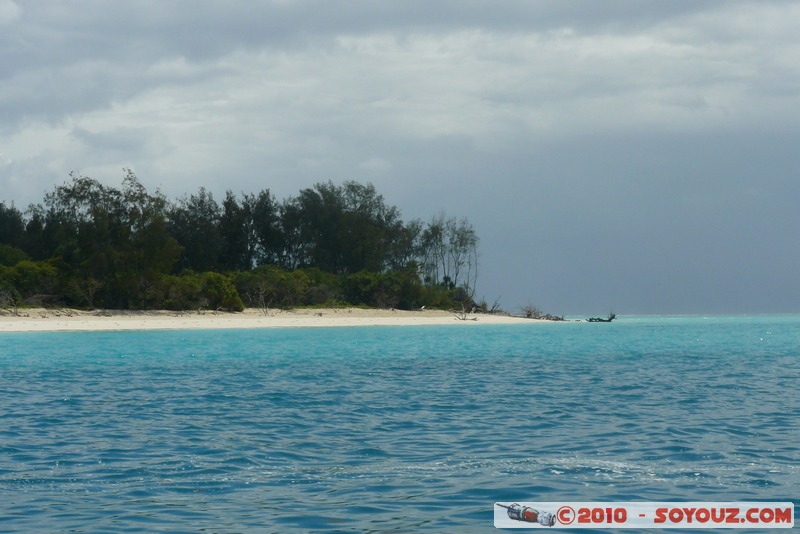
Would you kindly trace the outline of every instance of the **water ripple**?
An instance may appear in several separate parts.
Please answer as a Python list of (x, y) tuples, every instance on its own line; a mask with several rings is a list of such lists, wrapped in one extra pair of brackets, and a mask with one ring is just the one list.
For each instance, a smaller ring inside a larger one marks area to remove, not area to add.
[[(800, 483), (800, 394), (794, 385), (800, 374), (796, 318), (767, 321), (620, 321), (603, 330), (573, 324), (527, 327), (305, 330), (15, 335), (0, 335), (0, 531), (98, 532), (181, 531), (281, 532), (290, 529), (313, 531), (485, 531), (491, 528), (493, 502), (507, 500), (790, 500)], [(770, 328), (769, 351), (753, 341), (752, 331)]]

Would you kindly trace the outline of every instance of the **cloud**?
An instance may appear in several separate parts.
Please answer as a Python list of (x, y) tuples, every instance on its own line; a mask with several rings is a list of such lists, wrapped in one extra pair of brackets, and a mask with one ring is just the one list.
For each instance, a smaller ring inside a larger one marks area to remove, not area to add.
[[(598, 9), (592, 2), (557, 8), (548, 3), (510, 3), (502, 10), (482, 2), (467, 2), (459, 9), (423, 7), (416, 10), (379, 2), (370, 7), (322, 2), (262, 4), (257, 7), (211, 2), (183, 10), (180, 2), (153, 6), (118, 1), (113, 7), (101, 2), (95, 12), (52, 7), (31, 13), (32, 22), (17, 32), (28, 46), (18, 48), (17, 61), (9, 61), (9, 85), (15, 90), (0, 100), (2, 112), (9, 117), (35, 116), (53, 119), (61, 112), (82, 112), (129, 99), (157, 85), (194, 81), (194, 69), (208, 74), (208, 64), (232, 66), (242, 86), (253, 81), (249, 71), (270, 73), (275, 81), (316, 88), (320, 107), (338, 102), (337, 88), (349, 92), (353, 102), (381, 114), (391, 114), (399, 127), (432, 135), (450, 135), (498, 124), (504, 129), (512, 116), (525, 127), (545, 130), (600, 120), (601, 126), (637, 121), (648, 125), (681, 119), (705, 125), (737, 113), (744, 94), (765, 77), (788, 97), (796, 82), (786, 75), (794, 50), (785, 48), (787, 20), (794, 20), (798, 7), (773, 3), (763, 8), (735, 2), (702, 12), (677, 1), (679, 8), (633, 9), (625, 2)], [(747, 33), (739, 27), (752, 16), (759, 23)], [(777, 33), (761, 31), (766, 27), (779, 28)], [(324, 82), (332, 92), (318, 87)]]
[(461, 138), (490, 153), (514, 145), (581, 134), (667, 129), (672, 131), (790, 125), (796, 122), (798, 71), (788, 20), (796, 20), (800, 7), (792, 4), (713, 3), (701, 10), (693, 3), (633, 9), (627, 2), (608, 4), (599, 10), (593, 2), (556, 7), (549, 3), (510, 2), (502, 9), (480, 2), (405, 10), (391, 3), (330, 5), (326, 2), (261, 4), (255, 8), (211, 2), (185, 10), (178, 4), (99, 3), (95, 11), (68, 10), (65, 3), (31, 10), (30, 19), (17, 33), (29, 46), (19, 48), (21, 59), (13, 63), (0, 90), (0, 108), (7, 130), (48, 125), (58, 131), (66, 122), (88, 132), (109, 132), (118, 127), (148, 130), (174, 151), (193, 152), (196, 145), (230, 150), (247, 145), (263, 156), (259, 164), (282, 159), (347, 160), (351, 165), (366, 160), (373, 144), (382, 140), (407, 139), (413, 142)]
[(21, 14), (21, 8), (12, 0), (0, 0), (0, 26), (8, 25), (18, 20)]
[[(536, 263), (552, 277), (577, 270), (573, 264), (592, 263), (611, 281), (621, 268), (601, 251), (621, 250), (634, 266), (658, 265), (676, 245), (656, 246), (636, 232), (661, 233), (660, 223), (672, 213), (681, 217), (663, 228), (665, 242), (679, 237), (695, 254), (711, 242), (737, 243), (732, 229), (715, 233), (691, 229), (738, 213), (753, 226), (787, 239), (783, 229), (760, 225), (771, 211), (795, 222), (784, 202), (796, 189), (786, 183), (797, 160), (784, 146), (800, 125), (800, 45), (793, 22), (800, 18), (800, 5), (792, 1), (554, 2), (520, 1), (368, 2), (168, 2), (89, 1), (79, 10), (64, 1), (25, 4), (24, 10), (0, 0), (0, 147), (6, 159), (0, 170), (2, 193), (21, 204), (37, 200), (72, 170), (117, 184), (123, 167), (134, 168), (144, 184), (174, 196), (205, 186), (215, 193), (270, 189), (281, 198), (323, 180), (369, 180), (409, 217), (425, 217), (439, 210), (471, 215), (481, 234), (489, 271), (502, 272), (511, 263)], [(769, 185), (749, 209), (741, 200), (750, 181)], [(547, 299), (568, 301), (553, 284)], [(509, 293), (496, 282), (487, 284), (487, 293)], [(509, 228), (526, 246), (507, 243)], [(587, 231), (600, 221), (613, 232)], [(515, 258), (492, 264), (512, 249)], [(680, 268), (663, 274), (678, 279)]]
[(371, 174), (378, 174), (386, 172), (392, 168), (391, 163), (381, 158), (377, 157), (373, 157), (363, 161), (359, 164), (359, 168)]

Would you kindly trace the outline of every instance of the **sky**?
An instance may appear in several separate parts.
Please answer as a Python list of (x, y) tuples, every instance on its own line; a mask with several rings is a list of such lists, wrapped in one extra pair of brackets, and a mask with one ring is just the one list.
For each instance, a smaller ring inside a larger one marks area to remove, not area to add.
[(67, 180), (71, 171), (120, 187), (125, 168), (132, 168), (145, 186), (174, 200), (205, 186), (220, 202), (228, 189), (239, 195), (268, 189), (280, 200), (323, 181), (372, 183), (406, 221), (442, 214), (469, 219), (481, 239), (477, 296), (515, 313), (528, 304), (553, 314), (683, 314), (800, 312), (800, 37), (800, 2), (792, 1), (475, 0), (331, 1), (128, 0), (40, 1), (0, 0), (0, 200), (22, 209)]

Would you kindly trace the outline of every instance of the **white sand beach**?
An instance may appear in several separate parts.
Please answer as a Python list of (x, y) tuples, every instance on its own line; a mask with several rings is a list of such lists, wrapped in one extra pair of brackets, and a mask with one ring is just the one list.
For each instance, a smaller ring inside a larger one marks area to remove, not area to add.
[(184, 312), (164, 311), (141, 311), (49, 309), (19, 309), (16, 315), (7, 310), (0, 312), (0, 332), (91, 331), (185, 329), (211, 329), (317, 327), (376, 326), (441, 325), (461, 325), (510, 324), (530, 323), (535, 320), (505, 315), (471, 314), (464, 315), (440, 310), (425, 310), (411, 311), (380, 309), (342, 308), (275, 310), (248, 309), (240, 313), (201, 311)]

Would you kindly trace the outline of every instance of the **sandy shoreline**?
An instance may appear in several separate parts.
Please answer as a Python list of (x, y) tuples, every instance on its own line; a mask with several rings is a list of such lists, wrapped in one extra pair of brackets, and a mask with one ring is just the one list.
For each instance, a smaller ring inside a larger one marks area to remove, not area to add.
[(136, 330), (269, 328), (375, 326), (515, 324), (530, 323), (530, 319), (502, 315), (466, 314), (466, 320), (462, 320), (454, 313), (435, 310), (412, 311), (352, 308), (328, 308), (324, 309), (270, 310), (266, 315), (262, 310), (248, 309), (240, 313), (213, 312), (133, 311), (115, 311), (101, 310), (89, 311), (58, 309), (20, 309), (15, 317), (10, 311), (0, 311), (0, 332), (94, 331)]

